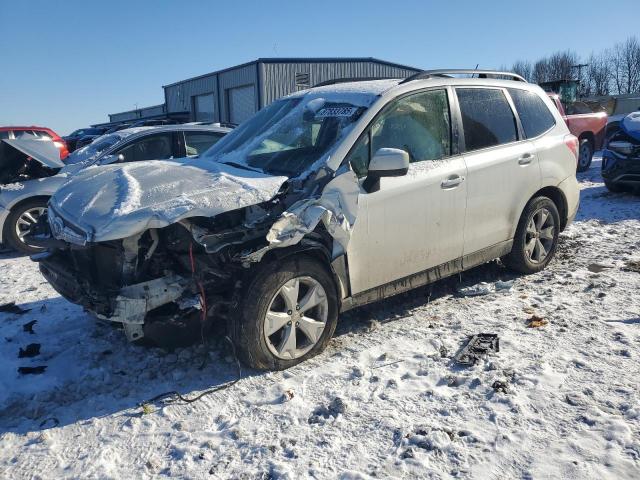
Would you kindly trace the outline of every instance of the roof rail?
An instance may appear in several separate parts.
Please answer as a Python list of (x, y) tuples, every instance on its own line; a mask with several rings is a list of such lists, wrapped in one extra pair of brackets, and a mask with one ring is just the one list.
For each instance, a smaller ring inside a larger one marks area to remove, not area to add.
[(383, 80), (394, 79), (398, 79), (391, 77), (352, 77), (350, 78), (338, 78), (324, 81), (314, 85), (313, 84), (313, 88), (318, 87), (332, 85), (342, 83), (346, 83), (364, 81)]
[(527, 81), (521, 76), (517, 74), (509, 72), (486, 70), (460, 69), (440, 69), (436, 70), (426, 70), (415, 74), (405, 79), (399, 83), (402, 84), (415, 80), (426, 79), (436, 77), (446, 77), (457, 74), (463, 74), (478, 75), (478, 78), (503, 77), (508, 77), (513, 80), (527, 83)]

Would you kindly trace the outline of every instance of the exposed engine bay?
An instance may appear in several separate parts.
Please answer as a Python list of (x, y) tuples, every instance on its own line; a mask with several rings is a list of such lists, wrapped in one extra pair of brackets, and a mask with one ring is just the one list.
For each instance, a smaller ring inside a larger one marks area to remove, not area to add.
[(0, 185), (5, 185), (22, 182), (34, 179), (47, 177), (55, 175), (60, 169), (54, 168), (47, 166), (23, 152), (15, 148), (4, 141), (0, 141)]

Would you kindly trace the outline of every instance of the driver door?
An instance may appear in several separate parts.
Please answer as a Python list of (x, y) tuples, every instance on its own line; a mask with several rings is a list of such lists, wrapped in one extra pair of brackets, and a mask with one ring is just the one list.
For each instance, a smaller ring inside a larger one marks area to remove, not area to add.
[(380, 148), (395, 148), (407, 151), (411, 161), (406, 176), (381, 178), (378, 190), (368, 193), (362, 189), (359, 198), (358, 215), (347, 250), (352, 295), (368, 290), (462, 257), (464, 224), (466, 204), (466, 166), (462, 156), (453, 154), (449, 94), (446, 89), (434, 89), (411, 94), (395, 100), (386, 107), (356, 144), (347, 159), (363, 182), (372, 155)]

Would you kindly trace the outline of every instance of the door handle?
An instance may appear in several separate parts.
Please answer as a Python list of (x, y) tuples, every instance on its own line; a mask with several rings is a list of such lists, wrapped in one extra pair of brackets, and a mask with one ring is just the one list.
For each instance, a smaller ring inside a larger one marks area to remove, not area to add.
[(457, 175), (453, 175), (448, 178), (442, 181), (441, 184), (441, 188), (445, 189), (449, 189), (454, 188), (461, 184), (464, 180), (464, 177)]
[(521, 165), (527, 165), (531, 163), (534, 157), (533, 154), (529, 153), (525, 153), (519, 158), (518, 163)]

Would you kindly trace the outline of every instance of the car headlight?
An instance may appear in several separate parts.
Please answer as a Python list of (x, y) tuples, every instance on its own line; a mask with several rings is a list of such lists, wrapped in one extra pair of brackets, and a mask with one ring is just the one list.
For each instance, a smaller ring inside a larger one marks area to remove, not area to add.
[(631, 155), (635, 147), (632, 143), (625, 141), (613, 141), (608, 144), (607, 148), (617, 153), (625, 155)]

